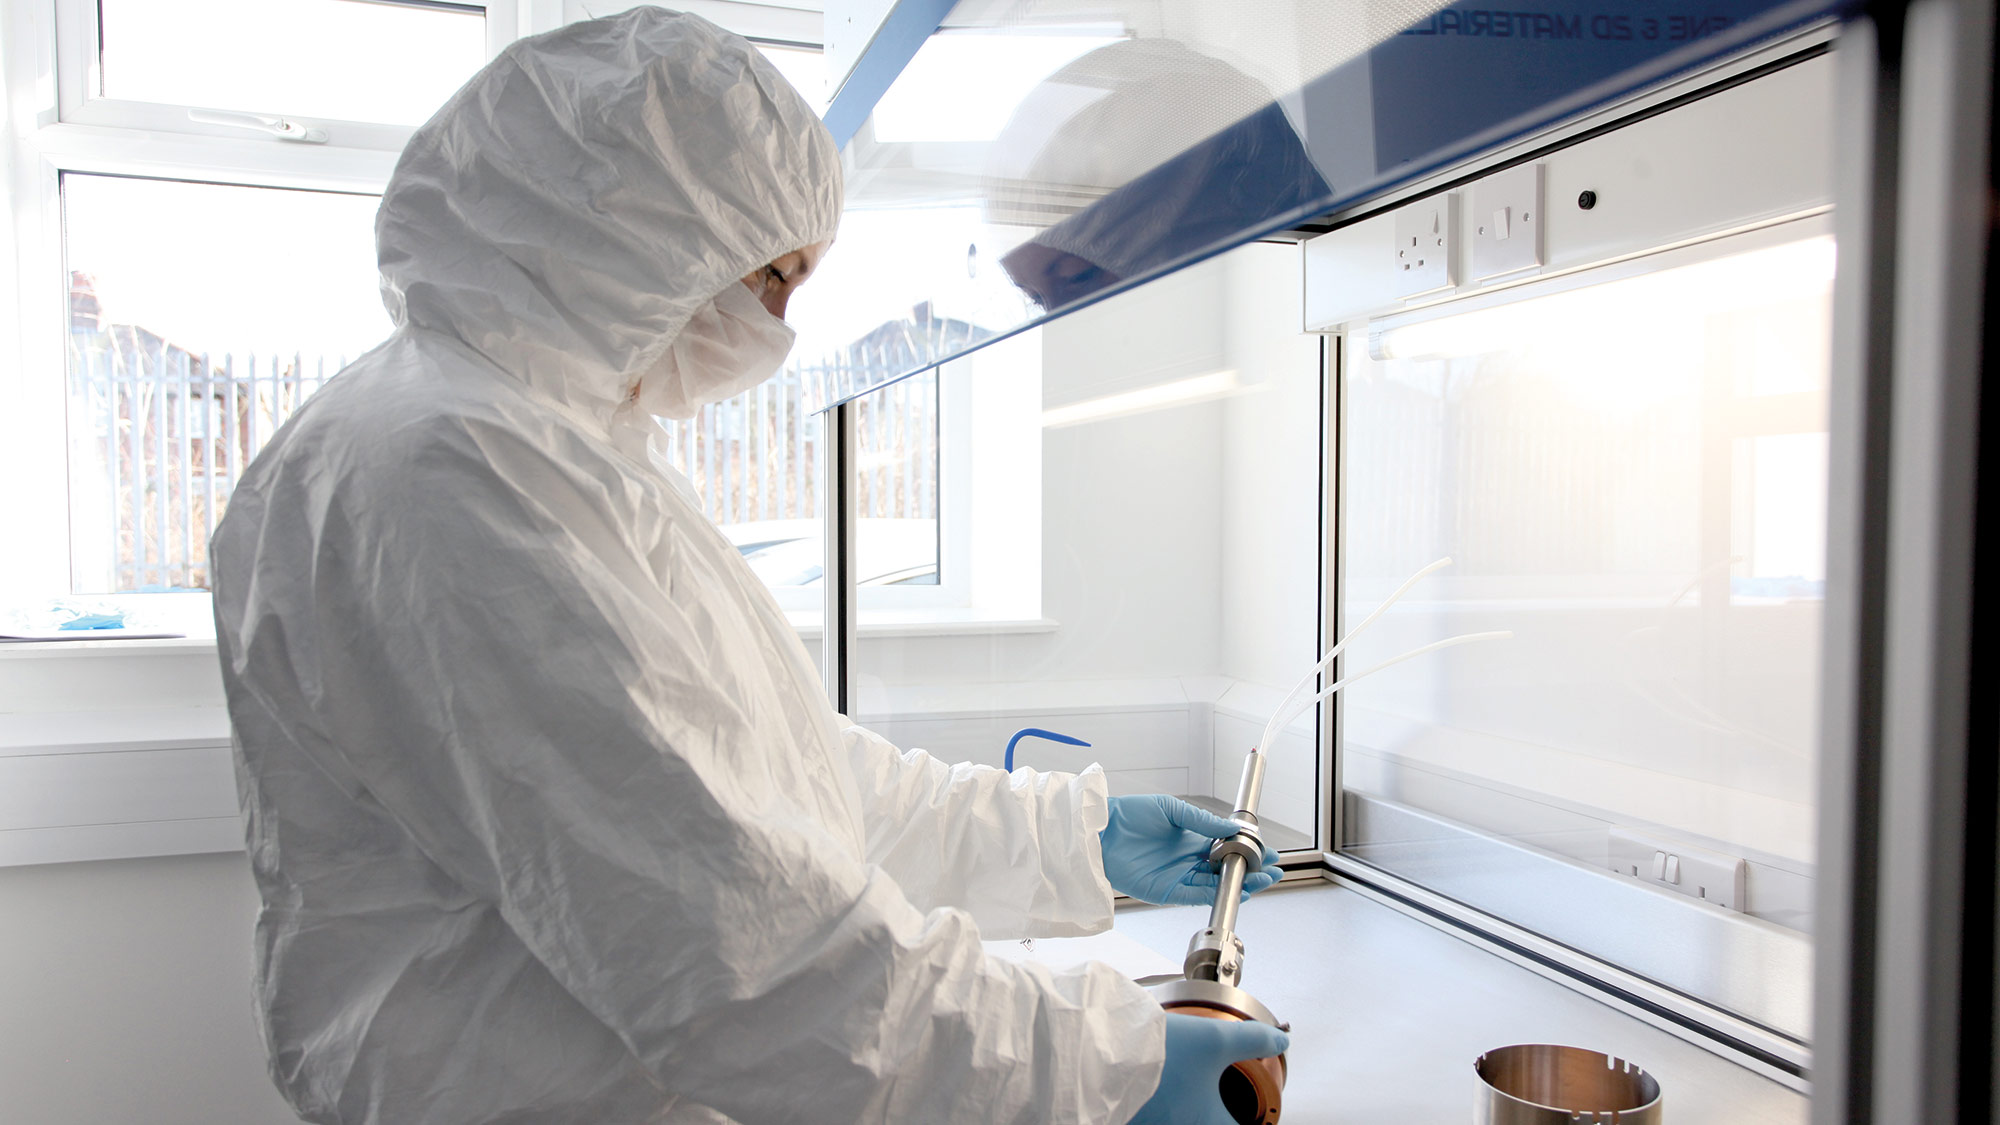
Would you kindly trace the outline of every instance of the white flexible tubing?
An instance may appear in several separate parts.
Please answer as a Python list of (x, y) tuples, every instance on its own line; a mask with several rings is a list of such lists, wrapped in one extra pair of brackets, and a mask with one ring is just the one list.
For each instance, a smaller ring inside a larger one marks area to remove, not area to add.
[(1459, 635), (1434, 642), (1406, 652), (1339, 681), (1318, 693), (1296, 708), (1293, 713), (1294, 717), (1306, 709), (1353, 683), (1401, 662), (1445, 648), (1462, 644), (1493, 640), (1511, 639), (1514, 635), (1512, 630)]
[(1282, 699), (1253, 753), (1263, 752), (1283, 727), (1313, 701), (1293, 706), (1301, 693), (1309, 690), (1314, 679), (1328, 669), (1350, 641), (1364, 631), (1419, 581), (1430, 574), (1452, 564), (1452, 558), (1446, 556), (1432, 562), (1409, 577), (1365, 618), (1346, 633)]

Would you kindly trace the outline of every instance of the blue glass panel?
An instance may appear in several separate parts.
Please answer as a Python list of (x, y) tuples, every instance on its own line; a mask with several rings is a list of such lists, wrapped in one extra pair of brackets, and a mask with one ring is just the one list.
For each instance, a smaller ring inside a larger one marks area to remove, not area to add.
[[(1526, 131), (1566, 113), (1615, 97), (1640, 85), (1832, 11), (1839, 5), (1763, 0), (1634, 3), (1629, 0), (1560, 0), (1525, 9), (1494, 6), (1489, 0), (1470, 0), (1443, 8), (1370, 49), (1366, 66), (1373, 123), (1372, 161), (1361, 162), (1335, 144), (1313, 145), (1314, 156), (1330, 173), (1339, 168), (1378, 181), (1384, 173), (1428, 167), (1449, 156)], [(1351, 116), (1350, 76), (1337, 72), (1308, 86), (1304, 100), (1309, 136), (1323, 122), (1336, 143), (1341, 137), (1340, 119)]]
[(1312, 221), (1686, 70), (1834, 15), (1852, 5), (1824, 0), (1544, 0), (1516, 8), (1479, 0), (1359, 6), (1338, 1), (1249, 7), (1192, 2), (1094, 7), (1083, 17), (1030, 4), (964, 0), (918, 48), (909, 26), (879, 40), (827, 115), (853, 134), (846, 146), (849, 218), (819, 277), (820, 308), (801, 314), (801, 359), (820, 370), (819, 403), (841, 402), (1118, 291), (1256, 238), (1312, 229)]

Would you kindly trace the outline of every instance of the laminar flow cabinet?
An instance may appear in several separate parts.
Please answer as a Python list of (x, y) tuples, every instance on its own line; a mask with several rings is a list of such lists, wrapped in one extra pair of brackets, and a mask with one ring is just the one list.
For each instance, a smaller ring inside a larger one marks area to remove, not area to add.
[[(1913, 5), (1572, 3), (1501, 15), (1480, 6), (896, 4), (844, 8), (830, 125), (844, 146), (850, 194), (846, 258), (893, 263), (850, 285), (869, 299), (817, 345), (829, 442), (823, 664), (835, 702), (899, 740), (996, 763), (1011, 729), (1039, 725), (1093, 744), (1021, 743), (1028, 765), (1104, 765), (1115, 791), (1167, 791), (1226, 806), (1236, 767), (1291, 680), (1419, 567), (1450, 557), (1348, 648), (1335, 676), (1452, 634), (1504, 631), (1359, 681), (1279, 734), (1266, 802), (1292, 878), (1331, 880), (1810, 1098), (1818, 1122), (1984, 1119), (1992, 1085), (1994, 722), (1976, 597), (1988, 274), (1992, 4), (1930, 0)], [(914, 523), (881, 467), (893, 431), (934, 452), (935, 507)], [(893, 543), (924, 543), (925, 567), (910, 581), (871, 578)], [(1345, 981), (1333, 948), (1264, 972)], [(1172, 929), (1141, 911), (1120, 927)]]

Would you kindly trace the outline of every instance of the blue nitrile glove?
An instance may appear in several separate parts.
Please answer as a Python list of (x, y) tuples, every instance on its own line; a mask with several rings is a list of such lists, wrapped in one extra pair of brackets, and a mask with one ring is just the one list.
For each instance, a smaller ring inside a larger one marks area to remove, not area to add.
[(1232, 1021), (1166, 1013), (1165, 1062), (1159, 1087), (1127, 1125), (1236, 1125), (1219, 1094), (1222, 1071), (1234, 1062), (1277, 1056), (1289, 1049), (1289, 1035), (1267, 1025), (1251, 1021)]
[[(1230, 821), (1171, 796), (1152, 794), (1109, 798), (1109, 823), (1100, 835), (1105, 875), (1116, 891), (1144, 901), (1164, 905), (1213, 905), (1219, 876), (1210, 869), (1207, 858), (1213, 840), (1233, 837), (1239, 829)], [(1278, 853), (1266, 846), (1263, 871), (1247, 874), (1243, 883), (1246, 897), (1276, 882)]]

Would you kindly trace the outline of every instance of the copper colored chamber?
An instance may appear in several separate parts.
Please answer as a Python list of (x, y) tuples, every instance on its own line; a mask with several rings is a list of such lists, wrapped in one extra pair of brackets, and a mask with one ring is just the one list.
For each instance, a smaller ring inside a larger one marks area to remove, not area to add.
[[(1239, 1125), (1276, 1125), (1281, 1111), (1281, 1096), (1287, 1074), (1287, 1063), (1284, 1055), (1235, 1063), (1221, 1078), (1221, 1093), (1224, 1106)], [(1250, 1017), (1238, 1012), (1191, 1000), (1168, 1000), (1162, 1005), (1165, 1010), (1191, 1016), (1234, 1021), (1249, 1021)]]

